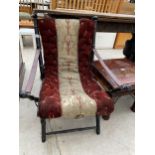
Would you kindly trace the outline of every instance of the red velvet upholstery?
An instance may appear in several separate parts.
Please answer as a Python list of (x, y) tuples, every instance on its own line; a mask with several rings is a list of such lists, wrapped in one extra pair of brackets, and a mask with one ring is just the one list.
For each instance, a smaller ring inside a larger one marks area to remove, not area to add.
[[(38, 21), (38, 25), (42, 40), (44, 52), (45, 66), (45, 77), (43, 81), (42, 86), (40, 93), (40, 98), (38, 114), (41, 118), (54, 118), (59, 117), (62, 115), (61, 104), (61, 100), (59, 91), (58, 68), (58, 60), (57, 39), (55, 21), (54, 19), (46, 18), (45, 19), (41, 19)], [(84, 90), (88, 95), (96, 101), (97, 107), (97, 114), (107, 116), (109, 116), (111, 112), (112, 112), (114, 108), (113, 103), (110, 97), (104, 92), (101, 89), (97, 83), (93, 78), (93, 74), (91, 73), (91, 69), (89, 61), (90, 53), (92, 50), (92, 40), (94, 28), (94, 22), (90, 20), (86, 19), (81, 19), (80, 22), (79, 39), (78, 50), (79, 66), (79, 70), (81, 82)]]
[(38, 21), (38, 25), (42, 39), (43, 48), (44, 50), (45, 70), (45, 77), (43, 81), (42, 86), (40, 93), (40, 101), (38, 115), (43, 118), (61, 117), (61, 110), (60, 97), (59, 90), (58, 71), (58, 61), (57, 56), (58, 58), (57, 47), (57, 40), (56, 33), (55, 20), (47, 18)]
[(107, 116), (113, 111), (113, 104), (111, 99), (107, 94), (106, 92), (101, 91), (101, 89), (95, 80), (94, 81), (93, 75), (91, 71), (91, 67), (89, 61), (90, 56), (92, 49), (92, 41), (94, 30), (94, 22), (90, 20), (86, 19), (81, 19), (80, 22), (79, 42), (79, 46), (78, 44), (79, 50), (78, 49), (79, 55), (79, 69), (81, 81), (84, 89), (87, 94), (96, 101), (97, 105), (97, 114)]

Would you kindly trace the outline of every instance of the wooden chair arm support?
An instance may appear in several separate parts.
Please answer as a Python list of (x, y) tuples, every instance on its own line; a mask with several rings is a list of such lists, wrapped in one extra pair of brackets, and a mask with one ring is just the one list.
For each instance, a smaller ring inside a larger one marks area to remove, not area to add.
[(102, 67), (103, 67), (102, 71), (103, 71), (105, 77), (109, 78), (115, 87), (118, 87), (119, 85), (118, 79), (116, 77), (113, 73), (107, 66), (102, 59), (98, 53), (96, 49), (93, 49), (93, 51), (95, 55), (98, 59)]
[(35, 78), (36, 73), (37, 69), (38, 61), (40, 53), (40, 49), (37, 49), (35, 55), (31, 70), (28, 81), (26, 87), (24, 91), (24, 93), (29, 94), (30, 94), (32, 89)]

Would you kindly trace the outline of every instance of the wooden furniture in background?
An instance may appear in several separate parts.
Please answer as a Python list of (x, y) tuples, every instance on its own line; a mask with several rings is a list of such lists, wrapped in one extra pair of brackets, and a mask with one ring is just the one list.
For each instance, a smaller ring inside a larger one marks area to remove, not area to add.
[(19, 0), (19, 12), (25, 12), (30, 14), (31, 16), (32, 12), (33, 8), (32, 10), (31, 0), (29, 0), (29, 2), (26, 0)]
[(125, 1), (121, 2), (118, 8), (117, 13), (122, 14), (133, 14), (134, 16), (135, 12), (135, 4), (133, 3), (129, 3), (128, 1)]
[[(129, 60), (125, 58), (121, 59), (116, 59), (106, 60), (102, 60), (104, 64), (103, 67), (99, 61), (95, 61), (93, 64), (93, 68), (94, 74), (96, 78), (102, 86), (106, 91), (108, 93), (109, 93), (114, 100), (116, 102), (119, 97), (126, 95), (130, 95), (134, 96), (135, 92), (135, 68), (134, 63)], [(134, 113), (134, 109), (135, 103), (131, 106), (131, 109)]]
[(32, 20), (20, 20), (19, 23), (19, 28), (34, 28), (34, 24)]
[(102, 60), (104, 64), (103, 67), (98, 60), (93, 63), (93, 65), (97, 70), (103, 77), (106, 81), (112, 88), (113, 89), (123, 89), (127, 87), (129, 87), (133, 89), (135, 84), (135, 70), (134, 63), (126, 58), (121, 58), (123, 59), (118, 59)]
[[(127, 0), (125, 1), (126, 0), (122, 1), (121, 2), (118, 8), (117, 13), (120, 14), (132, 14), (134, 15), (135, 8), (135, 4), (133, 3), (129, 3)], [(132, 38), (132, 37), (131, 33), (117, 33), (114, 44), (114, 47), (113, 48), (117, 49), (124, 48), (126, 40), (128, 40)]]
[(125, 45), (126, 40), (128, 40), (132, 38), (132, 34), (130, 33), (117, 33), (114, 44), (113, 48), (116, 49), (122, 49), (126, 46)]
[(19, 27), (25, 28), (29, 28), (33, 27), (33, 22), (31, 16), (32, 12), (33, 8), (32, 10), (31, 0), (29, 2), (26, 0), (20, 0), (19, 3)]
[(131, 3), (127, 0), (51, 0), (50, 9), (53, 10), (67, 10), (65, 9), (74, 10), (81, 10), (86, 11), (101, 12), (112, 13), (129, 14), (134, 14), (135, 6), (135, 4), (133, 3)]
[(20, 6), (24, 6), (31, 7), (31, 14), (33, 10), (36, 9), (43, 9), (43, 10), (47, 8), (45, 8), (46, 6), (49, 10), (50, 6), (50, 3), (48, 2), (44, 2), (44, 0), (34, 0), (36, 1), (28, 0), (20, 0), (19, 2)]
[(113, 13), (117, 13), (118, 8), (122, 1), (123, 0), (107, 0), (104, 8), (103, 12), (108, 12), (106, 13), (110, 12)]
[(50, 9), (50, 3), (48, 2), (44, 2), (44, 0), (36, 0), (38, 1), (31, 2), (32, 7), (33, 11), (35, 9), (44, 9), (42, 10)]
[(36, 9), (32, 12), (37, 13), (46, 13), (50, 14), (52, 17), (56, 17), (67, 18), (65, 17), (72, 18), (93, 18), (91, 17), (96, 16), (98, 17), (97, 28), (97, 32), (129, 32), (134, 33), (135, 31), (135, 16), (133, 15), (129, 15), (111, 14), (103, 13), (91, 12), (87, 11), (89, 12), (77, 11), (75, 12), (71, 10), (44, 10)]
[(120, 4), (122, 0), (51, 0), (51, 7), (49, 7), (53, 10), (58, 9), (64, 9), (81, 10), (86, 10), (98, 12), (109, 12), (116, 13)]
[(49, 9), (50, 3), (46, 2), (43, 1), (45, 0), (37, 0), (33, 1), (29, 0), (20, 0), (19, 3), (19, 12), (22, 13), (20, 12), (24, 13), (28, 13), (29, 17), (29, 19), (25, 19), (25, 18), (19, 20), (19, 27), (22, 28), (33, 28), (34, 26), (33, 20), (32, 20), (31, 16), (34, 9), (44, 9), (42, 10), (47, 9)]

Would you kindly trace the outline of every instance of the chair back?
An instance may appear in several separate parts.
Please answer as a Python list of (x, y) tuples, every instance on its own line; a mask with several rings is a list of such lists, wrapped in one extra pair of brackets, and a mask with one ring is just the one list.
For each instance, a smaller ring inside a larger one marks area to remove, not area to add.
[[(44, 57), (45, 67), (51, 64), (52, 57), (55, 55), (57, 56), (55, 57), (57, 60), (58, 55), (59, 43), (58, 44), (59, 39), (63, 40), (64, 43), (62, 43), (64, 47), (64, 48), (68, 48), (65, 53), (67, 54), (70, 51), (71, 52), (75, 51), (74, 52), (77, 56), (77, 62), (80, 56), (82, 61), (82, 62), (91, 63), (91, 62), (93, 58), (92, 50), (94, 47), (95, 40), (94, 42), (95, 34), (95, 21), (92, 19), (79, 19), (79, 21), (77, 22), (73, 19), (62, 19), (62, 22), (60, 18), (59, 22), (62, 23), (62, 24), (59, 24), (60, 28), (60, 29), (64, 29), (64, 32), (69, 33), (68, 35), (66, 34), (65, 36), (58, 33), (57, 31), (56, 22), (58, 26), (58, 22), (57, 19), (55, 19), (47, 16), (42, 19), (38, 19), (37, 21), (38, 25), (38, 29), (35, 25), (35, 32), (37, 32), (36, 35), (40, 34), (41, 35), (42, 45), (43, 45)], [(74, 29), (73, 24), (75, 27), (76, 30), (77, 25), (74, 25), (75, 22), (79, 24), (79, 26), (77, 34), (77, 45), (76, 45), (73, 43), (73, 39), (75, 42), (76, 38), (72, 39), (72, 34), (74, 33)], [(77, 48), (77, 50), (71, 49), (69, 49), (73, 47), (72, 46)], [(39, 47), (41, 47), (41, 43), (39, 43), (40, 41), (37, 42), (40, 44), (36, 46)], [(62, 25), (64, 23), (65, 23), (64, 26)], [(64, 39), (60, 38), (63, 37)], [(71, 29), (69, 28), (70, 26), (71, 28)], [(70, 39), (71, 37), (71, 41)]]

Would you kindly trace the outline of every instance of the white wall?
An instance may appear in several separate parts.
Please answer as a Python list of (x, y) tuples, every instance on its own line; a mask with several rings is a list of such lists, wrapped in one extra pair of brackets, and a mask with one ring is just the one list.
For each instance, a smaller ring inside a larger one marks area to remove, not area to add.
[(116, 33), (101, 33), (97, 32), (96, 35), (96, 48), (99, 49), (112, 49), (113, 47), (116, 35)]

